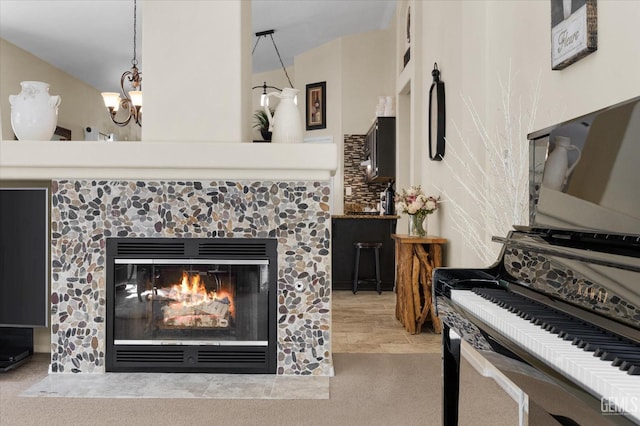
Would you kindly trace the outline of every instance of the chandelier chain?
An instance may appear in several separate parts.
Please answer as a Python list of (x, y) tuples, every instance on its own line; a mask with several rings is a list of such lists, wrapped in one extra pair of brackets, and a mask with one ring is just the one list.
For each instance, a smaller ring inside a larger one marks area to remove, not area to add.
[[(132, 120), (141, 127), (142, 125), (142, 89), (141, 85), (142, 79), (142, 75), (137, 66), (138, 62), (137, 57), (136, 43), (137, 37), (137, 0), (134, 0), (133, 16), (133, 57), (131, 61), (132, 68), (124, 72), (120, 79), (120, 85), (121, 97), (118, 93), (112, 92), (103, 92), (102, 94), (105, 105), (109, 112), (112, 122), (119, 127), (123, 127), (129, 124)], [(119, 110), (123, 110), (127, 114), (126, 118), (121, 122), (116, 116)], [(125, 90), (125, 86), (131, 86), (131, 91)], [(128, 81), (128, 85), (124, 83)]]
[(257, 37), (257, 38), (252, 51), (252, 55), (253, 55), (258, 44), (262, 37)]
[(278, 49), (272, 34), (269, 34), (270, 37), (273, 44), (279, 60), (286, 76), (290, 85), (291, 89), (293, 86), (287, 71), (285, 67)]
[(131, 62), (133, 66), (137, 66), (138, 62), (136, 56), (136, 50), (137, 28), (137, 2), (138, 1), (134, 0), (134, 16), (133, 47), (133, 58)]
[[(277, 46), (273, 37), (274, 30), (269, 30), (265, 31), (256, 33), (257, 38), (252, 50), (252, 57), (262, 37), (270, 36), (273, 45), (277, 55), (280, 63), (291, 88), (293, 88), (293, 85), (287, 71), (280, 54)], [(266, 88), (271, 86), (266, 86), (266, 81), (264, 86), (266, 94)], [(263, 86), (257, 86), (252, 89), (258, 88)], [(277, 88), (273, 87), (278, 90)]]

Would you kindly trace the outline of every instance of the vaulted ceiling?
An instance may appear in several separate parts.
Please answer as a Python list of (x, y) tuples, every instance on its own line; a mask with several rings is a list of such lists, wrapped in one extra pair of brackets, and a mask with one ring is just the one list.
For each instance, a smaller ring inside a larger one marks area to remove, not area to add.
[[(102, 91), (115, 90), (121, 74), (129, 68), (133, 53), (133, 0), (0, 0), (0, 37), (20, 47)], [(339, 37), (388, 27), (395, 12), (396, 0), (252, 0), (253, 32), (275, 29), (274, 38), (285, 65), (292, 65), (294, 56)], [(270, 39), (262, 38), (253, 55), (253, 72), (261, 72), (279, 68), (280, 64)], [(141, 38), (142, 34), (143, 8), (140, 0), (138, 6), (137, 56), (143, 72), (144, 68)]]

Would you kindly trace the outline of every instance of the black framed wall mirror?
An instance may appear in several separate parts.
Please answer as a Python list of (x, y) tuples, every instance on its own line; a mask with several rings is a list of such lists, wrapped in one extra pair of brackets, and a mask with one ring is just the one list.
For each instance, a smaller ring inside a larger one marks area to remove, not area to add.
[[(428, 138), (429, 142), (429, 158), (433, 161), (440, 161), (444, 158), (445, 152), (445, 127), (446, 119), (445, 96), (445, 88), (444, 83), (440, 79), (440, 72), (437, 63), (434, 63), (434, 68), (432, 72), (433, 81), (429, 91), (429, 108), (428, 112), (429, 116), (428, 120), (429, 130), (429, 134)], [(433, 146), (435, 140), (435, 151)]]

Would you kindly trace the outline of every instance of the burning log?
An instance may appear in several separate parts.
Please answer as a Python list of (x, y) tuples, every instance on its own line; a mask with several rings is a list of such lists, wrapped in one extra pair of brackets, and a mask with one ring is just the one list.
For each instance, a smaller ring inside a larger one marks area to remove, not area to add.
[(167, 318), (166, 316), (163, 323), (168, 326), (202, 328), (221, 328), (229, 326), (227, 318), (221, 318), (215, 315), (197, 314), (191, 315), (183, 315)]
[(191, 327), (229, 327), (229, 317), (232, 313), (231, 301), (228, 295), (222, 296), (212, 292), (207, 292), (205, 287), (201, 282), (198, 274), (189, 279), (189, 274), (184, 271), (181, 285), (174, 285), (168, 294), (168, 298), (175, 301), (162, 307), (163, 323), (168, 326)]

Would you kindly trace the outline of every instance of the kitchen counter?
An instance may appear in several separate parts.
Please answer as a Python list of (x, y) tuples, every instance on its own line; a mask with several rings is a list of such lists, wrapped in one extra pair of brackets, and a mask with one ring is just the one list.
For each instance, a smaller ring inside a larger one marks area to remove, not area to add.
[(400, 216), (394, 215), (390, 215), (368, 214), (348, 214), (346, 215), (332, 215), (331, 218), (334, 219), (388, 219), (386, 220), (392, 219), (396, 220), (400, 218)]
[[(355, 273), (355, 242), (380, 242), (382, 246), (379, 251), (381, 286), (382, 291), (389, 291), (393, 290), (395, 278), (395, 247), (391, 235), (395, 233), (398, 216), (392, 215), (370, 215), (366, 214), (354, 215), (332, 215), (332, 289), (337, 290), (352, 290)], [(375, 264), (373, 250), (364, 250), (361, 254), (359, 265), (359, 279), (369, 279), (375, 277)], [(369, 283), (358, 286), (358, 290), (375, 290), (375, 285)]]

